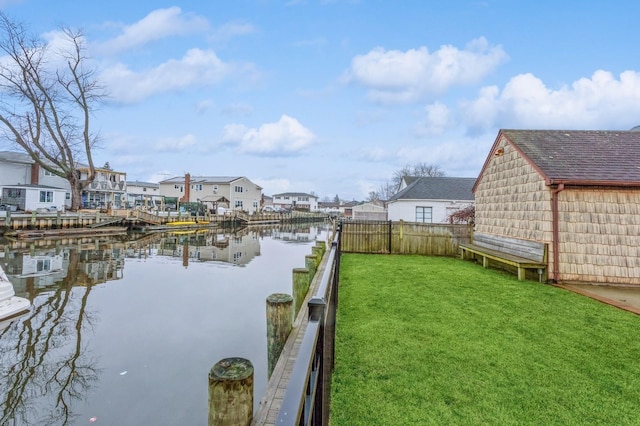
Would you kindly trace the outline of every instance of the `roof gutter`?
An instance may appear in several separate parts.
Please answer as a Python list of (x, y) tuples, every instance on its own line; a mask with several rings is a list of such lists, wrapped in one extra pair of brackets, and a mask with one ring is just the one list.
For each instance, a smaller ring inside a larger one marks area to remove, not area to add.
[(560, 272), (559, 268), (559, 209), (558, 194), (565, 189), (564, 183), (560, 183), (552, 191), (552, 237), (553, 259), (553, 274), (552, 281), (556, 283), (559, 281)]
[(546, 184), (550, 186), (557, 185), (558, 187), (566, 185), (569, 186), (594, 186), (617, 187), (640, 187), (640, 181), (632, 181), (590, 180), (582, 180), (560, 179), (546, 179)]

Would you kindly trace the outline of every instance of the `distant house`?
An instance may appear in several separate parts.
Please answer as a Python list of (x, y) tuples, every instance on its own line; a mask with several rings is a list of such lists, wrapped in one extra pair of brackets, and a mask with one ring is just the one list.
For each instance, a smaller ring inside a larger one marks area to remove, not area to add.
[(261, 209), (265, 211), (272, 211), (274, 210), (273, 203), (273, 197), (263, 194), (262, 197), (261, 205)]
[(313, 212), (318, 210), (318, 197), (312, 194), (293, 192), (286, 192), (286, 193), (273, 194), (273, 204), (274, 208), (287, 209), (304, 210)]
[[(6, 186), (27, 185), (41, 185), (58, 190), (64, 190), (63, 205), (70, 208), (71, 202), (69, 182), (65, 179), (54, 174), (46, 170), (33, 161), (28, 154), (9, 151), (0, 151), (0, 190)], [(12, 204), (3, 198), (2, 203), (7, 204)], [(60, 200), (55, 200), (57, 205)]]
[(101, 168), (96, 167), (94, 180), (88, 183), (89, 171), (89, 166), (81, 166), (77, 168), (80, 182), (86, 185), (81, 193), (82, 204), (82, 208), (123, 208), (126, 200), (126, 194), (127, 190), (126, 181), (126, 173), (113, 170), (107, 165)]
[(326, 213), (339, 212), (339, 208), (340, 204), (339, 202), (335, 202), (319, 201), (318, 204), (318, 210), (321, 212)]
[(369, 202), (371, 203), (364, 203), (356, 205), (351, 208), (352, 214), (352, 218), (355, 220), (368, 220), (387, 221), (387, 212), (383, 205), (379, 205), (382, 203)]
[(28, 211), (36, 211), (40, 209), (63, 211), (65, 210), (65, 200), (66, 190), (64, 189), (41, 185), (27, 185), (5, 185), (2, 189), (2, 200), (5, 205), (14, 206), (19, 210)]
[(475, 231), (479, 232), (540, 242), (548, 243), (548, 275), (550, 280), (558, 282), (578, 281), (596, 283), (640, 285), (640, 132), (630, 131), (517, 130), (502, 130), (498, 134), (474, 187), (476, 204)]
[(388, 219), (392, 221), (402, 220), (412, 222), (435, 223), (447, 223), (451, 214), (458, 210), (474, 204), (474, 196), (472, 190), (476, 179), (460, 177), (419, 177), (411, 179), (410, 183), (399, 192), (391, 197), (387, 203), (387, 209)]
[(355, 201), (351, 201), (349, 202), (341, 202), (339, 208), (341, 215), (345, 218), (349, 219), (353, 219), (353, 207), (358, 205), (359, 203)]
[[(27, 154), (2, 150), (0, 154), (0, 187), (7, 185), (42, 185), (65, 190), (65, 207), (71, 207), (71, 192), (68, 180), (54, 174), (43, 168)], [(76, 169), (81, 183), (86, 185), (81, 192), (82, 202), (82, 208), (119, 207), (123, 206), (126, 190), (126, 173), (115, 171), (107, 167), (95, 168), (96, 175), (92, 183), (88, 183), (89, 167), (85, 165), (81, 165)]]
[(175, 198), (180, 202), (202, 203), (215, 211), (226, 209), (245, 211), (251, 214), (259, 210), (262, 197), (262, 188), (245, 177), (192, 176), (188, 173), (183, 177), (176, 177), (159, 182), (160, 188), (160, 194), (166, 198)]
[(137, 207), (152, 208), (161, 206), (163, 198), (160, 194), (160, 185), (156, 183), (136, 181), (127, 181), (126, 184), (127, 189), (126, 200), (126, 207), (130, 208)]

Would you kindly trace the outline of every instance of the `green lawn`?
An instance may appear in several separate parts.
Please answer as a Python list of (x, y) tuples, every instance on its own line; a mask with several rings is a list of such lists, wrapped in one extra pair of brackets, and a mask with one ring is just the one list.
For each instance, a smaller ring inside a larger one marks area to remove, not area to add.
[(640, 425), (640, 317), (564, 290), (532, 281), (520, 282), (513, 276), (457, 259), (418, 256), (346, 254), (342, 256), (337, 325), (335, 370), (333, 376), (331, 406), (331, 425), (550, 425), (582, 425), (587, 424)]

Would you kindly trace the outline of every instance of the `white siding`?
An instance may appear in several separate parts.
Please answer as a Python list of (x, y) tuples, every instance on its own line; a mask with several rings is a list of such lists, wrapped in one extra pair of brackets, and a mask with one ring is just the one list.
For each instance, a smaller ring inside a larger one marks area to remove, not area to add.
[(388, 215), (388, 219), (392, 221), (397, 221), (401, 220), (411, 222), (416, 222), (416, 207), (432, 207), (432, 223), (448, 223), (448, 216), (451, 212), (453, 208), (460, 209), (474, 203), (468, 202), (459, 202), (439, 200), (396, 200), (388, 203), (387, 209)]

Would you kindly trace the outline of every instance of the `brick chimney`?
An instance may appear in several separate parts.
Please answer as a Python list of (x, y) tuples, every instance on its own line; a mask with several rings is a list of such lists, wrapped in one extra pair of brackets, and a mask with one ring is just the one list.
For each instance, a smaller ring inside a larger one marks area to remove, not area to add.
[(39, 175), (40, 167), (38, 163), (33, 163), (31, 166), (31, 176), (30, 183), (33, 185), (38, 185), (39, 183)]
[(187, 172), (185, 175), (184, 182), (184, 195), (180, 198), (179, 202), (189, 202), (190, 200), (190, 181), (191, 181), (189, 172), (188, 174)]

